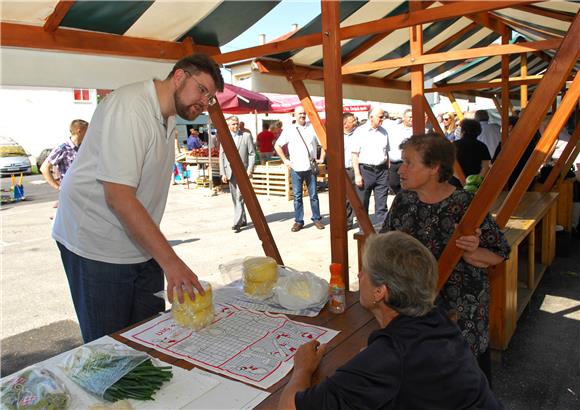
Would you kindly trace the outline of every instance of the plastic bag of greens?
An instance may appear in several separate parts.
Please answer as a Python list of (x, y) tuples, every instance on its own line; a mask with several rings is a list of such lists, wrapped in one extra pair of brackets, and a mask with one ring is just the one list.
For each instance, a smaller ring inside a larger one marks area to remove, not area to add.
[(49, 370), (41, 367), (31, 366), (17, 373), (13, 376), (5, 379), (0, 387), (1, 403), (3, 409), (16, 409), (20, 410), (27, 409), (37, 409), (56, 410), (67, 409), (70, 405), (71, 397), (65, 385)]
[(147, 354), (119, 345), (96, 345), (94, 346), (84, 346), (76, 350), (69, 355), (61, 367), (67, 376), (87, 391), (107, 401), (113, 402), (126, 399), (145, 400), (154, 400), (154, 396), (164, 383), (172, 378), (171, 366), (155, 366)]
[(147, 354), (132, 349), (117, 345), (107, 344), (101, 345), (83, 346), (75, 350), (68, 355), (61, 367), (64, 373), (72, 380), (84, 389), (100, 398), (104, 398), (106, 391), (124, 376), (149, 358)]

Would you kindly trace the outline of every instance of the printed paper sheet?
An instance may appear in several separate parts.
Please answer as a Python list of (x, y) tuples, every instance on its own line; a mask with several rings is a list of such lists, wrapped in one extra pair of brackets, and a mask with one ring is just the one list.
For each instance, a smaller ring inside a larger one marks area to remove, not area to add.
[(333, 330), (290, 320), (286, 316), (244, 309), (226, 303), (215, 303), (216, 317), (213, 324), (197, 332), (180, 326), (173, 320), (170, 311), (140, 326), (125, 332), (122, 336), (128, 339), (178, 358), (186, 360), (198, 366), (265, 389), (282, 379), (293, 368), (293, 356), (300, 345), (315, 339), (323, 343), (332, 339), (338, 332)]

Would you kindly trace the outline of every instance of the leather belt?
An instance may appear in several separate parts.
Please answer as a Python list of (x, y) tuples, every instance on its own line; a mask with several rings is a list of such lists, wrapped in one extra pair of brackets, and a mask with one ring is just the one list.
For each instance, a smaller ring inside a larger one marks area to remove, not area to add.
[(362, 168), (363, 168), (369, 171), (378, 171), (385, 170), (387, 169), (387, 165), (383, 163), (383, 164), (378, 165), (362, 164), (361, 163)]

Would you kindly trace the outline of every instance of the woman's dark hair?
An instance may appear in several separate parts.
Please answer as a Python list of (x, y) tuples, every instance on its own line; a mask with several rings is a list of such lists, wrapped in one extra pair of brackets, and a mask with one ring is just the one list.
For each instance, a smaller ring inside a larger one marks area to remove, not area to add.
[(428, 133), (426, 134), (417, 134), (412, 136), (403, 142), (400, 146), (401, 150), (411, 148), (417, 151), (421, 155), (422, 163), (426, 166), (431, 167), (439, 166), (439, 182), (443, 182), (449, 180), (453, 175), (453, 168), (456, 157), (456, 150), (454, 144), (445, 138), (434, 133)]
[(205, 54), (192, 54), (177, 61), (167, 78), (171, 78), (175, 72), (179, 69), (189, 72), (191, 74), (195, 74), (199, 72), (203, 72), (211, 76), (215, 84), (218, 91), (223, 91), (224, 87), (224, 81), (219, 66), (215, 61)]
[(472, 119), (465, 119), (460, 122), (462, 138), (475, 139), (481, 134), (482, 129), (479, 121)]

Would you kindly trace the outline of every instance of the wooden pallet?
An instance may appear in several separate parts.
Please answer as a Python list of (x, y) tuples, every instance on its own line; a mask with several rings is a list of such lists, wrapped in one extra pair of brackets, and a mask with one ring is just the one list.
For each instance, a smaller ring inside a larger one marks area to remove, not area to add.
[[(293, 200), (293, 193), (292, 182), (289, 169), (279, 160), (266, 162), (264, 165), (256, 165), (251, 180), (252, 185), (256, 194), (260, 195), (284, 197), (288, 200)], [(320, 165), (320, 174), (317, 178), (319, 182), (327, 180), (325, 165)], [(303, 187), (303, 197), (308, 197), (308, 192), (305, 184)]]

